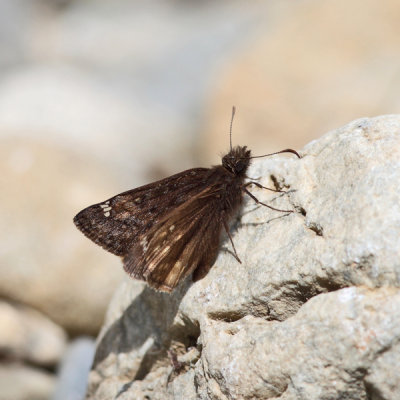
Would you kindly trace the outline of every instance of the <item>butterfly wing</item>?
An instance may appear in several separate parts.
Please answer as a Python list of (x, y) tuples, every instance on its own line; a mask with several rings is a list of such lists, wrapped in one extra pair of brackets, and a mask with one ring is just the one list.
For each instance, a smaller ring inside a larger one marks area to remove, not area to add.
[(122, 193), (103, 202), (88, 207), (77, 214), (74, 219), (75, 225), (91, 240), (113, 254), (120, 256), (125, 255), (128, 251), (143, 234), (149, 230), (173, 210), (192, 197), (198, 194), (203, 188), (209, 169), (205, 168), (194, 168), (174, 175), (159, 181)]
[(147, 232), (137, 241), (124, 258), (124, 267), (127, 273), (135, 278), (144, 280), (155, 289), (170, 292), (177, 286), (179, 282), (192, 272), (196, 270), (200, 271), (199, 277), (203, 276), (211, 266), (215, 259), (218, 251), (224, 215), (221, 211), (221, 201), (219, 196), (223, 195), (222, 187), (215, 186), (208, 187), (173, 211)]

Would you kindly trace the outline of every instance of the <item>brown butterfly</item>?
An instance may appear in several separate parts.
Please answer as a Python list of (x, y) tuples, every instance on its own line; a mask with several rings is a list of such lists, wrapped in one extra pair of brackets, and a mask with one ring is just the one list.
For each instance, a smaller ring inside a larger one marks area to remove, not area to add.
[[(290, 210), (280, 210), (261, 202), (246, 189), (251, 185), (277, 192), (281, 191), (267, 188), (254, 181), (245, 182), (247, 170), (252, 159), (250, 150), (243, 146), (232, 147), (231, 135), (232, 123), (235, 112), (233, 107), (230, 134), (230, 151), (222, 159), (222, 165), (214, 166), (210, 168), (193, 168), (138, 188), (117, 195), (107, 200), (84, 209), (75, 216), (74, 223), (88, 238), (108, 251), (123, 258), (124, 269), (130, 276), (147, 282), (152, 288), (169, 293), (187, 276), (192, 273), (194, 282), (205, 276), (211, 267), (217, 255), (224, 229), (232, 244), (235, 258), (240, 262), (229, 229), (229, 222), (241, 206), (244, 192), (258, 203), (276, 211), (294, 212)], [(287, 149), (259, 157), (289, 152), (301, 158), (296, 150)]]

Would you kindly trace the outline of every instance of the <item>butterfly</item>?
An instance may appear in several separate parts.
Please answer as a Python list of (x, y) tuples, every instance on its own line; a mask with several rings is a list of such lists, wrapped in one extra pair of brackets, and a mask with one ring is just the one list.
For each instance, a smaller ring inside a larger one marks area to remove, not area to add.
[(263, 157), (288, 152), (300, 156), (295, 150), (287, 149), (262, 156), (251, 157), (251, 151), (245, 146), (232, 147), (232, 125), (235, 109), (233, 107), (230, 129), (230, 151), (222, 157), (222, 164), (208, 168), (193, 168), (152, 183), (119, 194), (105, 201), (87, 207), (75, 216), (74, 223), (83, 234), (106, 250), (122, 258), (125, 271), (134, 278), (146, 281), (149, 286), (163, 292), (171, 292), (191, 273), (194, 282), (206, 275), (216, 259), (223, 231), (227, 234), (232, 245), (235, 258), (240, 262), (229, 228), (229, 223), (239, 210), (245, 194), (249, 195), (255, 202), (276, 211), (293, 212), (292, 210), (280, 210), (259, 201), (247, 188), (251, 185), (277, 192), (278, 190), (267, 188), (252, 180), (248, 181), (246, 173), (253, 158)]

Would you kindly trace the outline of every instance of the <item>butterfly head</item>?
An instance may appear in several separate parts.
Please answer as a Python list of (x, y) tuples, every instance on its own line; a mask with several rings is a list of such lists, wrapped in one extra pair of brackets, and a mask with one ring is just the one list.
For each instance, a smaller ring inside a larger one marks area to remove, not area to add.
[(250, 164), (250, 159), (251, 151), (247, 150), (247, 146), (236, 146), (231, 149), (229, 153), (225, 155), (222, 159), (222, 163), (223, 167), (235, 175), (239, 176), (241, 175), (245, 175), (246, 171)]

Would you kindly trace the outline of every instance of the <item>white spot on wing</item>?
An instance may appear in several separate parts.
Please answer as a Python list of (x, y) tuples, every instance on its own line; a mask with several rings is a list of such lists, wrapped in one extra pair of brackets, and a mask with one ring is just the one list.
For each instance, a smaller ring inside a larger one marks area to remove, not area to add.
[(105, 217), (109, 217), (110, 216), (110, 212), (112, 208), (110, 205), (110, 201), (109, 200), (101, 204), (100, 205), (100, 206), (102, 209)]

